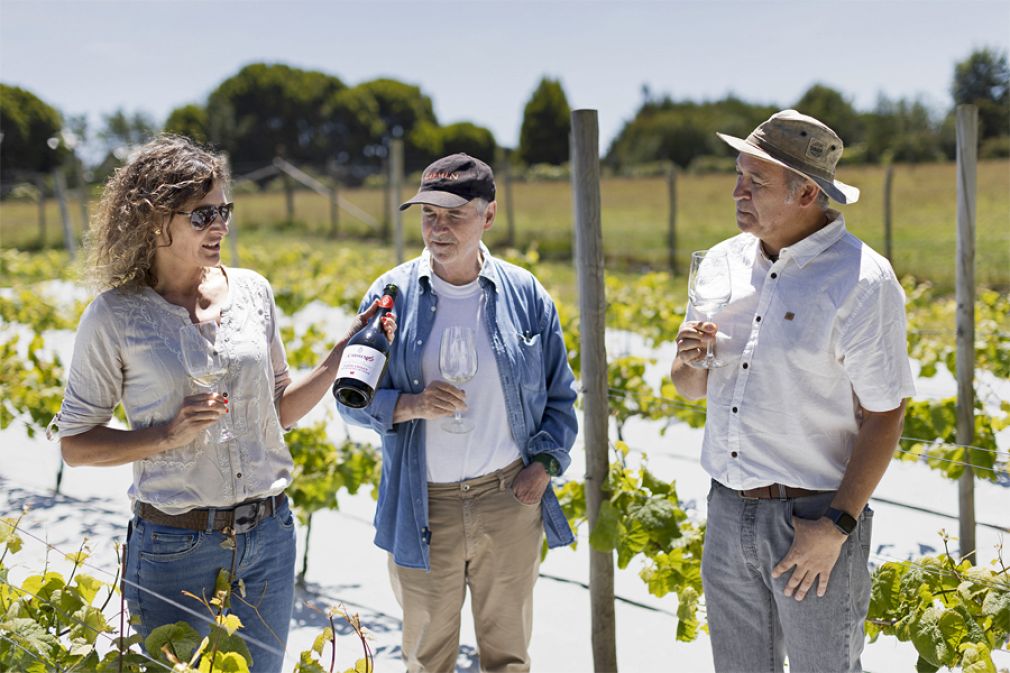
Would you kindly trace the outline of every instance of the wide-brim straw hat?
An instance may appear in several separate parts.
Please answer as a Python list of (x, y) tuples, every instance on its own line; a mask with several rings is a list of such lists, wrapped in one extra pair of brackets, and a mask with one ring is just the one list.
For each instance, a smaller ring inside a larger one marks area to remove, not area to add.
[(777, 164), (811, 179), (832, 199), (841, 204), (851, 204), (859, 200), (860, 189), (835, 179), (835, 170), (844, 148), (841, 138), (830, 128), (818, 120), (795, 110), (787, 109), (776, 113), (760, 125), (745, 139), (717, 132), (718, 137), (738, 151)]

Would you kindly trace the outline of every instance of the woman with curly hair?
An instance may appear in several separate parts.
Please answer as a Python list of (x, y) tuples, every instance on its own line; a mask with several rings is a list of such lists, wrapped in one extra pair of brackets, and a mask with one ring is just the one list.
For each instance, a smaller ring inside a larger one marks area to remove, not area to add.
[[(128, 530), (125, 593), (131, 613), (140, 618), (139, 632), (145, 637), (157, 626), (184, 620), (205, 634), (209, 628), (205, 609), (182, 592), (212, 599), (219, 570), (226, 569), (233, 588), (230, 610), (240, 618), (256, 672), (280, 671), (293, 605), (295, 532), (284, 490), (291, 480), (292, 460), (282, 435), (320, 400), (333, 382), (346, 341), (376, 312), (378, 302), (356, 318), (349, 332), (310, 374), (291, 382), (271, 287), (265, 278), (253, 271), (221, 265), (221, 244), (228, 232), (234, 205), (226, 199), (230, 179), (223, 159), (182, 137), (162, 136), (146, 144), (109, 179), (87, 242), (91, 272), (102, 291), (81, 316), (62, 409), (54, 421), (65, 461), (71, 465), (133, 465), (133, 482), (129, 492), (135, 515)], [(179, 330), (198, 322), (216, 325), (215, 348), (226, 369), (218, 392), (199, 392), (185, 366)], [(129, 423), (128, 431), (107, 427), (115, 406), (122, 401)], [(207, 430), (227, 425), (226, 439)], [(387, 337), (393, 339), (395, 321), (386, 322)]]

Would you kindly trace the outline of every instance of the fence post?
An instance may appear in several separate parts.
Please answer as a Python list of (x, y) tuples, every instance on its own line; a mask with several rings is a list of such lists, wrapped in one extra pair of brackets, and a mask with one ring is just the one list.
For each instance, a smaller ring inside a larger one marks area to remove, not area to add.
[(892, 222), (892, 204), (893, 164), (890, 160), (886, 160), (883, 191), (884, 227), (884, 241), (885, 255), (892, 265), (894, 265), (893, 249)]
[[(975, 293), (974, 278), (975, 254), (975, 225), (978, 111), (974, 105), (958, 105), (956, 113), (957, 165), (957, 258), (956, 318), (957, 328), (956, 373), (958, 393), (956, 437), (958, 445), (971, 445), (974, 440), (974, 399), (975, 337), (974, 312)], [(960, 553), (962, 557), (973, 556), (976, 548), (975, 533), (974, 469), (966, 469), (959, 481), (959, 525)]]
[(45, 208), (46, 204), (46, 197), (44, 176), (40, 174), (35, 179), (35, 184), (38, 190), (38, 212), (39, 242), (40, 248), (45, 248), (47, 239), (47, 228)]
[(403, 182), (404, 182), (404, 143), (402, 139), (393, 139), (390, 144), (390, 181), (391, 185), (389, 206), (390, 220), (393, 225), (395, 254), (398, 265), (404, 262), (404, 238), (402, 212), (399, 208)]
[(82, 234), (86, 234), (90, 227), (89, 204), (89, 189), (86, 181), (82, 178), (77, 190), (79, 198), (79, 205), (82, 221)]
[(291, 176), (290, 176), (287, 171), (281, 170), (286, 205), (287, 221), (289, 225), (293, 223), (295, 219), (295, 201), (294, 188)]
[(327, 165), (330, 178), (330, 191), (329, 195), (330, 209), (330, 238), (336, 239), (339, 234), (339, 209), (338, 205), (339, 199), (339, 185), (338, 168), (336, 162), (331, 159)]
[(507, 234), (506, 245), (511, 248), (516, 247), (515, 215), (513, 204), (513, 191), (511, 157), (511, 152), (506, 148), (500, 148), (499, 156), (497, 161), (500, 173), (507, 226)]
[(391, 145), (386, 145), (387, 153), (382, 162), (382, 171), (385, 178), (383, 188), (384, 206), (382, 210), (383, 215), (381, 223), (381, 229), (379, 233), (381, 241), (385, 244), (391, 243), (391, 219), (390, 215), (392, 211), (392, 164), (390, 155), (391, 151)]
[[(606, 307), (601, 222), (598, 111), (588, 109), (571, 111), (572, 176), (576, 249), (575, 265), (578, 275), (582, 362), (581, 372), (584, 401), (583, 425), (587, 470), (585, 488), (589, 528), (593, 529), (597, 520), (609, 472), (607, 373), (605, 338), (605, 315)], [(598, 673), (617, 671), (613, 552), (590, 550), (591, 633), (594, 669)]]
[[(229, 239), (231, 266), (236, 267), (240, 266), (237, 238), (238, 232), (236, 216), (236, 212), (233, 211), (231, 220), (228, 225), (229, 231)], [(230, 156), (228, 152), (222, 151), (220, 155), (225, 168), (226, 174), (231, 175)]]
[(678, 268), (676, 259), (677, 251), (676, 223), (677, 217), (677, 170), (675, 165), (672, 161), (667, 164), (666, 176), (668, 199), (669, 203), (668, 220), (668, 264), (671, 274), (678, 275)]
[(53, 179), (61, 217), (64, 241), (64, 244), (71, 260), (75, 257), (76, 251), (76, 241), (72, 227), (72, 223), (67, 202), (67, 190), (66, 179), (62, 168), (57, 168), (53, 173)]

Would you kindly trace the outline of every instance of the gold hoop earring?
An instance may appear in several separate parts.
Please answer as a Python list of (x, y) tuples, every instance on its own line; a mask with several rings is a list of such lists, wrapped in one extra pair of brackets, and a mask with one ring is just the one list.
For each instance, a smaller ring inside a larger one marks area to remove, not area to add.
[(156, 228), (154, 231), (154, 233), (156, 236), (161, 234), (161, 230), (160, 228)]

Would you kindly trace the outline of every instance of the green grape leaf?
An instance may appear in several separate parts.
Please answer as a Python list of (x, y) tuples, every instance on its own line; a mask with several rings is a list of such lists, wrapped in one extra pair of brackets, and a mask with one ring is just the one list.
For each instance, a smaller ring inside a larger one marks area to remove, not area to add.
[(312, 652), (307, 650), (302, 653), (294, 672), (295, 673), (329, 673), (321, 664), (312, 657)]
[(4, 544), (11, 553), (17, 553), (22, 549), (23, 545), (22, 538), (17, 534), (16, 530), (18, 523), (17, 519), (9, 517), (3, 517), (0, 521), (0, 544)]
[(678, 621), (676, 635), (677, 640), (683, 642), (691, 642), (697, 637), (699, 624), (696, 614), (700, 596), (699, 591), (689, 586), (678, 592), (678, 606), (677, 613)]
[(633, 523), (638, 523), (649, 533), (651, 540), (660, 548), (665, 549), (669, 547), (673, 540), (681, 537), (677, 506), (665, 497), (650, 497), (642, 504), (628, 508), (628, 520)]
[(229, 636), (234, 634), (239, 629), (243, 627), (243, 625), (239, 617), (234, 614), (225, 614), (217, 617), (216, 621), (225, 631)]
[(875, 571), (872, 580), (870, 599), (870, 604), (867, 619), (888, 619), (892, 617), (900, 605), (900, 587), (904, 569), (902, 565), (888, 562), (884, 564)]
[(104, 585), (102, 582), (86, 574), (77, 574), (74, 581), (76, 589), (86, 604), (91, 604), (98, 592)]
[(47, 658), (52, 656), (60, 648), (59, 640), (53, 635), (47, 632), (46, 628), (34, 619), (30, 618), (19, 617), (0, 623), (0, 632), (4, 632), (12, 639), (18, 642), (20, 646), (33, 652), (40, 653)]
[(144, 641), (144, 647), (150, 656), (165, 663), (172, 664), (164, 655), (163, 649), (166, 645), (180, 661), (188, 661), (203, 638), (186, 622), (180, 621), (175, 623), (164, 625), (154, 628)]
[(108, 624), (104, 615), (99, 608), (88, 605), (83, 607), (73, 614), (74, 623), (70, 630), (70, 636), (89, 643), (94, 644), (101, 633), (110, 633), (115, 632), (114, 628)]
[(334, 630), (330, 627), (326, 627), (315, 639), (313, 643), (312, 650), (321, 656), (326, 645), (332, 643), (334, 636)]
[(924, 611), (913, 628), (911, 640), (923, 659), (936, 666), (951, 665), (955, 662), (959, 644), (967, 631), (963, 616), (957, 612), (932, 606)]
[(960, 648), (962, 673), (997, 673), (989, 648), (980, 643), (963, 643)]
[(983, 601), (982, 606), (982, 614), (991, 617), (993, 621), (993, 626), (1001, 631), (1005, 634), (1010, 633), (1010, 586), (1006, 586), (1002, 591), (995, 589), (990, 590)]
[(327, 669), (323, 667), (320, 663), (313, 658), (311, 651), (303, 651), (300, 656), (300, 659), (294, 670), (294, 673), (329, 673)]
[(202, 657), (198, 669), (202, 673), (250, 673), (249, 665), (245, 658), (237, 652), (231, 651), (216, 651), (212, 659), (206, 656)]

